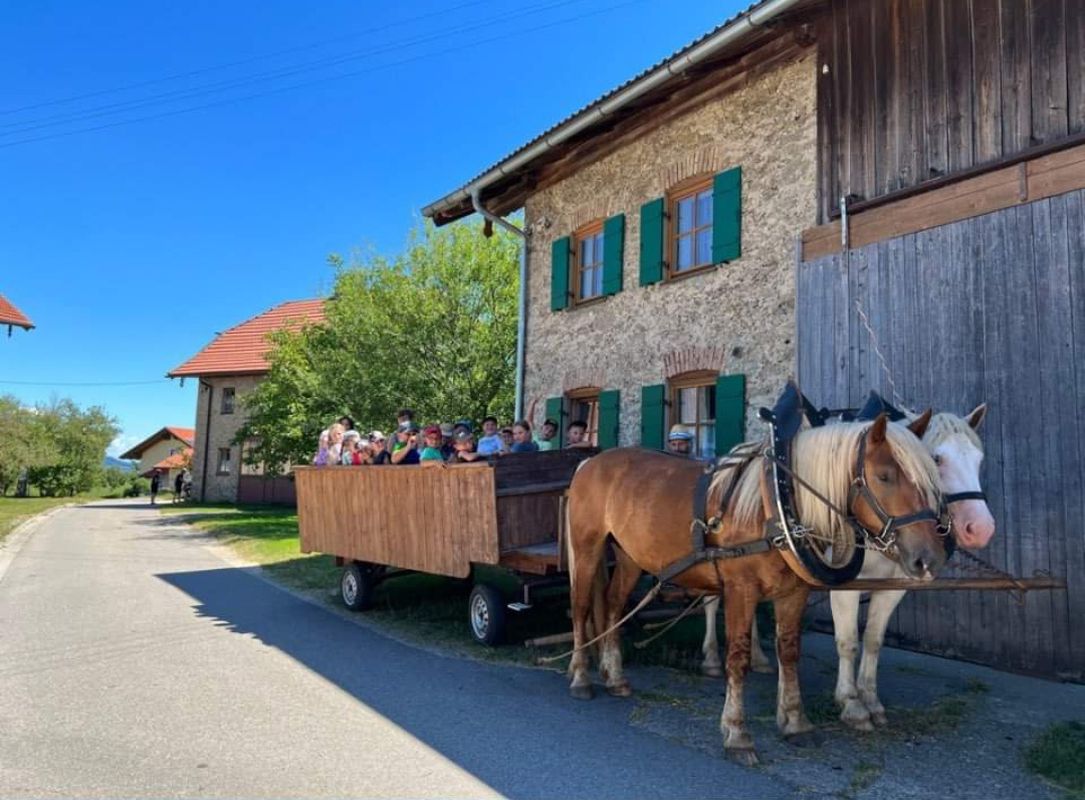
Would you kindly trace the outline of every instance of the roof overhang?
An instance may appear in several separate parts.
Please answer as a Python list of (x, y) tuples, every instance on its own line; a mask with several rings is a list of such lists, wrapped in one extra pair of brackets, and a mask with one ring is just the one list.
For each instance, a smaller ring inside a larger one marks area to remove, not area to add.
[(593, 141), (616, 130), (631, 118), (670, 100), (678, 93), (704, 79), (707, 75), (780, 36), (789, 25), (799, 23), (807, 11), (824, 4), (826, 0), (761, 0), (670, 57), (623, 84), (540, 135), (460, 188), (423, 208), (422, 214), (441, 226), (474, 213), (472, 194), (476, 193), (491, 212), (503, 215), (522, 207), (528, 195), (545, 181), (546, 173), (570, 158), (578, 148), (589, 150)]
[(143, 452), (158, 442), (173, 438), (181, 442), (187, 447), (191, 447), (192, 443), (186, 442), (182, 439), (174, 434), (168, 426), (160, 429), (141, 442), (135, 445), (123, 454), (117, 457), (123, 460), (139, 460), (142, 456)]

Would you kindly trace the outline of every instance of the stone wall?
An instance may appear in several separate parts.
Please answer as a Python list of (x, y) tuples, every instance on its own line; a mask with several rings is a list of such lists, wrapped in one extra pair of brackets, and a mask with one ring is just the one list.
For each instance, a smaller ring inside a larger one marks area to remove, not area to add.
[[(525, 389), (526, 406), (585, 385), (620, 390), (621, 411), (620, 444), (639, 444), (640, 389), (684, 371), (702, 369), (747, 375), (748, 433), (756, 407), (771, 403), (794, 369), (795, 241), (802, 229), (816, 223), (816, 58), (812, 52), (660, 127), (570, 177), (531, 196), (526, 205), (526, 222), (532, 233), (529, 270)], [(743, 167), (742, 258), (695, 275), (646, 287), (639, 286), (639, 216), (641, 204), (661, 196), (679, 180), (736, 166)], [(598, 302), (557, 312), (550, 311), (551, 243), (587, 223), (619, 213), (625, 213), (623, 291)]]
[[(231, 442), (245, 420), (241, 400), (242, 395), (252, 390), (261, 378), (257, 376), (227, 376), (203, 378), (198, 393), (195, 445), (192, 470), (193, 480), (193, 494), (196, 499), (208, 502), (236, 502), (238, 493), (238, 481), (241, 464), (241, 447)], [(230, 414), (221, 414), (223, 389), (228, 387), (235, 388), (234, 412)], [(217, 471), (219, 448), (231, 449), (230, 472), (223, 474)], [(209, 400), (211, 404), (210, 424), (208, 427), (208, 404)], [(205, 473), (204, 460), (209, 458)]]

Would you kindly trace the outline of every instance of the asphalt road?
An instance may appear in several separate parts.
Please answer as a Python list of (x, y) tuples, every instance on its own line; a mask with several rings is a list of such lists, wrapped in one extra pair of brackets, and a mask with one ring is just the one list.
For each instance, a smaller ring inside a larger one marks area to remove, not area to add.
[(553, 797), (768, 798), (793, 796), (788, 784), (760, 771), (736, 767), (718, 757), (628, 724), (630, 702), (602, 697), (588, 704), (567, 698), (564, 678), (552, 672), (481, 664), (405, 646), (296, 597), (220, 559), (191, 531), (141, 504), (105, 503), (60, 510), (36, 527), (0, 575), (0, 796), (194, 796)]

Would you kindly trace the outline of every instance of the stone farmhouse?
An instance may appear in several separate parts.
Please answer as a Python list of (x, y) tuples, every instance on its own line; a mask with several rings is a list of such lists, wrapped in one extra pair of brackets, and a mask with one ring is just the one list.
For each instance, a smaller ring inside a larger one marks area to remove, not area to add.
[(872, 388), (908, 406), (965, 412), (986, 401), (984, 483), (1000, 530), (985, 557), (1018, 576), (1042, 569), (1067, 580), (1067, 591), (1031, 594), (1024, 606), (997, 592), (910, 593), (890, 625), (889, 642), (1033, 672), (1085, 680), (1085, 542), (1076, 526), (1085, 513), (1082, 485), (1085, 326), (1085, 0), (763, 0), (563, 120), (422, 210), (439, 226), (480, 212), (490, 226), (524, 210), (517, 410), (544, 408), (549, 417), (586, 420), (598, 444), (662, 447), (666, 431), (677, 424), (696, 434), (697, 455), (707, 458), (762, 430), (754, 417), (793, 375), (819, 406), (855, 407)]
[(283, 329), (292, 330), (324, 320), (324, 301), (319, 299), (284, 302), (221, 333), (198, 353), (168, 373), (171, 378), (196, 378), (199, 382), (192, 475), (194, 498), (202, 502), (294, 502), (293, 482), (286, 476), (265, 475), (259, 466), (242, 465), (241, 447), (233, 442), (245, 419), (240, 399), (260, 382), (268, 372), (266, 357), (271, 348), (267, 334)]

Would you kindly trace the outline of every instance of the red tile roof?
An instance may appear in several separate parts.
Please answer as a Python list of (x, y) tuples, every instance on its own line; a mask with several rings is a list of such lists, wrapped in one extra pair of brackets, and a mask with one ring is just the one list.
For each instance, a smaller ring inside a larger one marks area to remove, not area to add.
[(270, 332), (284, 329), (297, 330), (306, 324), (323, 322), (325, 318), (324, 299), (285, 302), (275, 307), (219, 334), (214, 340), (194, 356), (168, 373), (168, 377), (227, 375), (254, 375), (265, 374), (268, 368), (266, 357), (271, 348), (267, 337)]
[(178, 469), (184, 467), (187, 460), (191, 457), (193, 452), (192, 448), (186, 448), (183, 453), (178, 453), (168, 456), (157, 463), (143, 473), (141, 477), (150, 477), (155, 470), (167, 471), (173, 469)]
[(178, 439), (191, 447), (194, 443), (195, 435), (194, 429), (171, 426), (167, 426), (160, 429), (147, 438), (124, 453), (119, 458), (129, 460), (141, 458), (144, 451), (158, 442), (171, 438)]
[(24, 314), (2, 295), (0, 295), (0, 325), (17, 326), (24, 328), (28, 330), (34, 327), (33, 323)]

